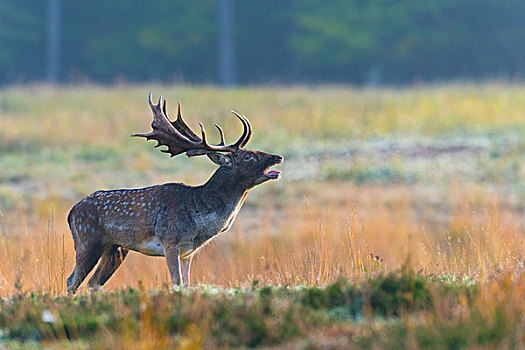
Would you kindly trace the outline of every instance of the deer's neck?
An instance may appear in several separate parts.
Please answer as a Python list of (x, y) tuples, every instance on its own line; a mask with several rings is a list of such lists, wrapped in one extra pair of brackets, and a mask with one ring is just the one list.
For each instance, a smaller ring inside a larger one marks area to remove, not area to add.
[(211, 206), (210, 209), (214, 211), (220, 211), (231, 212), (242, 205), (250, 186), (244, 185), (242, 179), (236, 178), (235, 174), (228, 170), (220, 167), (205, 184), (196, 188), (197, 192), (196, 195), (204, 202)]

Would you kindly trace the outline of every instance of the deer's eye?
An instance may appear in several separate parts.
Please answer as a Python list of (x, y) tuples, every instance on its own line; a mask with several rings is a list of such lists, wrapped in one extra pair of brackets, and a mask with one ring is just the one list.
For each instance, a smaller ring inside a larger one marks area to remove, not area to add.
[(244, 157), (244, 161), (249, 162), (254, 160), (255, 159), (253, 155), (247, 155)]

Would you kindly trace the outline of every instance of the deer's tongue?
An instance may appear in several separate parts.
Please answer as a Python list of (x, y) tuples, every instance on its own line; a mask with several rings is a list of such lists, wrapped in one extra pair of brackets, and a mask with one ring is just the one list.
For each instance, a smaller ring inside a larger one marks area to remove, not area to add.
[(271, 178), (278, 178), (280, 174), (280, 171), (276, 170), (271, 170), (269, 169), (278, 163), (276, 163), (267, 167), (264, 172), (265, 175), (270, 177)]

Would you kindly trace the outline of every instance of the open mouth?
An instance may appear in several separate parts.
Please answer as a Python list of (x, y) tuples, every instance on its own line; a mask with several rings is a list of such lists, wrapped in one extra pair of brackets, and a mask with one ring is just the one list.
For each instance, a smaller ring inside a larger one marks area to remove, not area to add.
[(270, 176), (268, 177), (278, 178), (276, 177), (280, 176), (280, 171), (276, 170), (272, 170), (268, 171), (265, 171), (265, 175)]
[(282, 162), (282, 160), (280, 160), (276, 162), (267, 167), (264, 172), (264, 175), (268, 176), (270, 178), (275, 179), (279, 177), (280, 175), (280, 171), (276, 170), (270, 170), (274, 165), (281, 164)]

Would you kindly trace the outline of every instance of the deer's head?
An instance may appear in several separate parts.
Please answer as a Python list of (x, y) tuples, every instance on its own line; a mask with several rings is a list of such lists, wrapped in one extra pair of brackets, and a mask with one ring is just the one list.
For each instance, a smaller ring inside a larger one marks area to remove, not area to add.
[(161, 96), (157, 104), (153, 104), (150, 92), (149, 103), (153, 113), (152, 132), (144, 134), (135, 134), (131, 136), (144, 137), (148, 140), (154, 140), (158, 142), (155, 147), (164, 146), (168, 148), (161, 151), (174, 156), (184, 153), (189, 157), (204, 155), (220, 166), (225, 176), (231, 176), (250, 188), (271, 179), (277, 179), (280, 175), (279, 171), (269, 169), (274, 165), (282, 163), (284, 157), (254, 150), (248, 150), (244, 148), (251, 136), (252, 129), (248, 119), (234, 111), (232, 111), (243, 124), (243, 133), (235, 143), (226, 146), (223, 132), (219, 125), (215, 125), (219, 132), (221, 141), (216, 145), (212, 145), (207, 142), (205, 129), (200, 123), (201, 137), (197, 136), (187, 125), (182, 118), (180, 102), (178, 108), (177, 120), (172, 121), (168, 118), (166, 102)]

